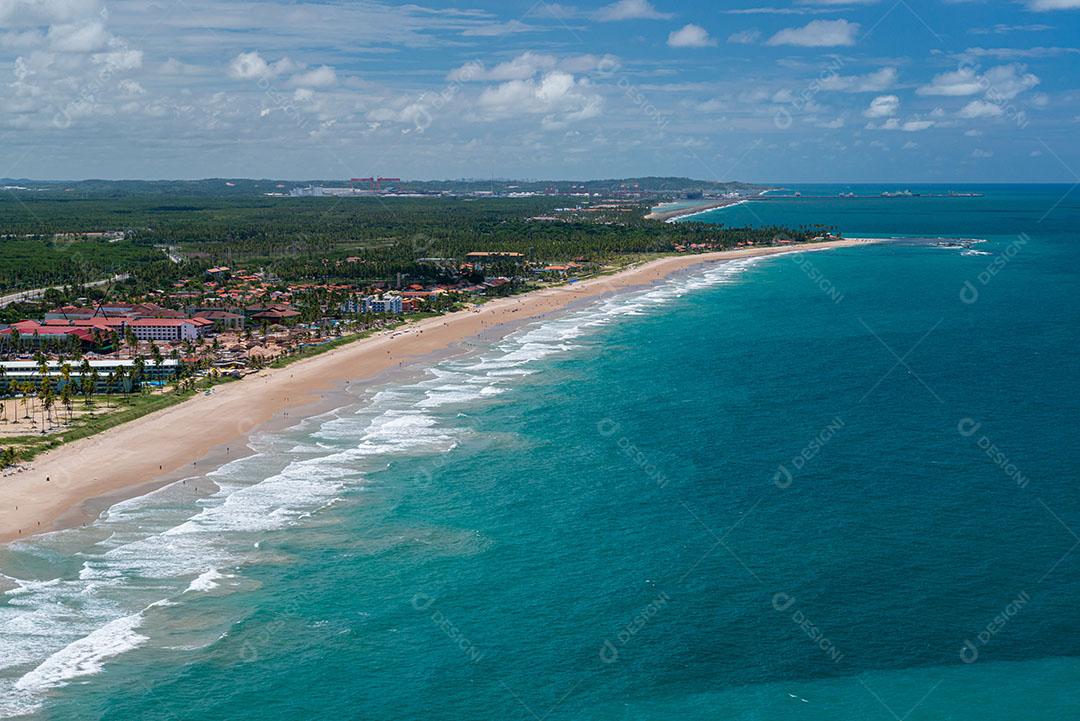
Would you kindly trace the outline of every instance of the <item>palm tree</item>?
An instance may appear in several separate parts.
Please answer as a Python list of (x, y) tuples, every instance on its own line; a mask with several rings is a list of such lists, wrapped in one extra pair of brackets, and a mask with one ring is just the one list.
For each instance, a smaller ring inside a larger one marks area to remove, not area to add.
[(138, 386), (140, 393), (143, 389), (143, 382), (145, 375), (145, 359), (140, 355), (135, 358), (132, 370), (132, 377), (134, 384)]
[(20, 384), (20, 391), (24, 414), (23, 419), (32, 419), (32, 415), (27, 409), (29, 403), (32, 409), (32, 395), (34, 388), (34, 384), (29, 381), (27, 381)]
[(84, 397), (84, 403), (86, 408), (91, 408), (91, 400), (94, 389), (92, 383), (93, 369), (88, 359), (84, 359), (80, 367), (80, 389)]
[(7, 415), (7, 405), (6, 396), (11, 393), (11, 384), (6, 381), (6, 367), (0, 364), (0, 384), (3, 388), (3, 393), (0, 393), (0, 420), (5, 424), (9, 422)]
[(48, 429), (51, 430), (54, 426), (52, 410), (55, 402), (55, 395), (51, 384), (46, 384), (43, 393), (42, 401), (43, 411), (42, 432), (46, 431), (46, 421), (48, 421)]
[(116, 386), (120, 393), (126, 397), (125, 380), (127, 375), (123, 366), (116, 368), (115, 375), (115, 380)]
[(112, 409), (112, 399), (116, 383), (116, 374), (113, 370), (107, 374), (106, 381), (107, 408)]
[(68, 422), (70, 424), (72, 420), (73, 404), (73, 384), (67, 383), (61, 388), (61, 401), (67, 412)]

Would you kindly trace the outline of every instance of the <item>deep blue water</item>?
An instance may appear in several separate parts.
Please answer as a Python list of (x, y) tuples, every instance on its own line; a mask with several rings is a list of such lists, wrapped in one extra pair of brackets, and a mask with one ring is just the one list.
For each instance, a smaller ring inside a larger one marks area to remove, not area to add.
[(853, 235), (984, 238), (966, 250), (913, 241), (777, 257), (713, 267), (524, 328), (509, 339), (440, 365), (417, 380), (354, 390), (357, 400), (292, 430), (253, 438), (257, 455), (211, 473), (223, 490), (197, 501), (188, 483), (119, 505), (93, 527), (18, 545), (0, 556), (0, 568), (20, 584), (0, 602), (0, 686), (9, 708), (57, 719), (893, 719), (1070, 719), (1080, 717), (1080, 560), (1078, 290), (1080, 196), (1061, 186), (998, 187), (979, 199), (795, 200), (741, 206), (702, 216), (717, 223), (829, 223)]

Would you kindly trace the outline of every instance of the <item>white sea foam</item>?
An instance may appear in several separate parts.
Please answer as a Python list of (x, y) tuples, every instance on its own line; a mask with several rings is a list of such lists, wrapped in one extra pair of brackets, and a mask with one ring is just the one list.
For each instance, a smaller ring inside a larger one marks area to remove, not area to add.
[(50, 656), (32, 671), (21, 677), (13, 687), (18, 691), (28, 691), (35, 692), (57, 687), (74, 678), (98, 673), (106, 660), (138, 647), (147, 641), (147, 637), (137, 632), (143, 620), (143, 611), (113, 620), (85, 637), (71, 643)]
[(184, 593), (203, 592), (207, 592), (219, 587), (219, 581), (228, 577), (212, 567), (191, 581)]

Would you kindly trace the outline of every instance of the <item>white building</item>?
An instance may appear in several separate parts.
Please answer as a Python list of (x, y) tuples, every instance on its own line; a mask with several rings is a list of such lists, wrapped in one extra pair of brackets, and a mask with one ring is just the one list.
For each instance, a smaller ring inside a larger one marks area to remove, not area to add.
[(362, 312), (369, 313), (388, 313), (401, 314), (403, 309), (402, 306), (402, 297), (393, 295), (380, 298), (373, 296), (369, 296), (363, 300)]

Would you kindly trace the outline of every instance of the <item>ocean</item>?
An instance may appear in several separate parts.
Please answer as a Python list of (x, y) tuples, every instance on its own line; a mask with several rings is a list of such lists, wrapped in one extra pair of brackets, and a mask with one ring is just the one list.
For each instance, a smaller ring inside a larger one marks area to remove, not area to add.
[[(830, 225), (852, 236), (895, 237), (887, 244), (741, 260), (706, 267), (534, 322), (407, 375), (350, 388), (332, 410), (250, 438), (253, 454), (113, 506), (88, 526), (11, 544), (0, 554), (0, 717), (66, 719), (534, 719), (807, 719), (1080, 719), (1080, 496), (1078, 485), (1080, 193), (1065, 186), (981, 186), (981, 198), (799, 199), (742, 204), (694, 218), (712, 223)], [(899, 188), (798, 186), (804, 196)], [(909, 187), (916, 193), (974, 189)]]

